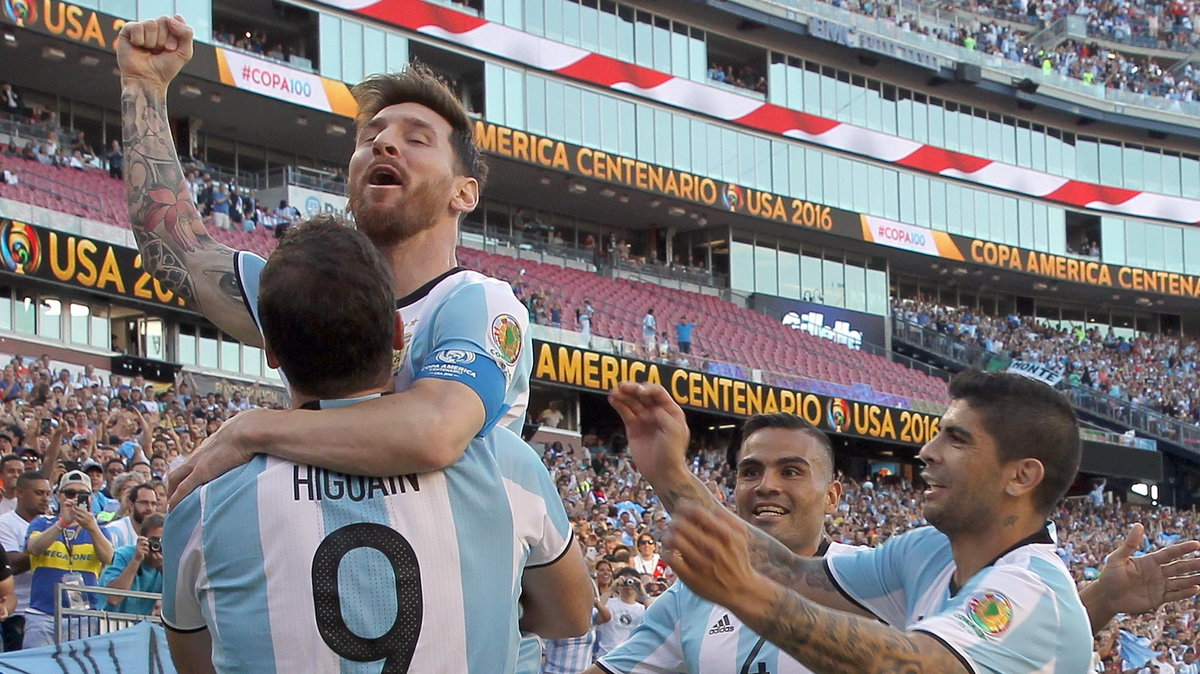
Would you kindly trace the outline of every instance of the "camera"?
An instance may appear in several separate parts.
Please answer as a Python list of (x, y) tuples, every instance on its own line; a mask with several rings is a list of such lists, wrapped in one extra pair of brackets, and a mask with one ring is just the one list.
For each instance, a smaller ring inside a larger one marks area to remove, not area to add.
[(620, 585), (632, 587), (637, 587), (641, 585), (638, 579), (630, 577), (628, 577), (621, 581), (620, 580)]
[(85, 492), (77, 494), (76, 499), (77, 504), (81, 507), (86, 508), (89, 506), (89, 500), (90, 494)]
[(148, 550), (153, 553), (160, 553), (162, 549), (161, 537), (148, 537)]
[(43, 418), (41, 421), (40, 430), (42, 434), (48, 433), (53, 428), (58, 428), (58, 421), (51, 418)]

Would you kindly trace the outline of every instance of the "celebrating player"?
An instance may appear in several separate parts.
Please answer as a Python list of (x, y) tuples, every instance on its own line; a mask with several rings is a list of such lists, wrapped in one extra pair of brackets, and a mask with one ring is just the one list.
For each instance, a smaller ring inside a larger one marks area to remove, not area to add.
[[(518, 595), (527, 592), (522, 623), (554, 638), (586, 632), (590, 592), (577, 597), (572, 581), (588, 582), (558, 493), (538, 456), (517, 436), (503, 427), (472, 441), (461, 459), (444, 471), (376, 478), (353, 476), (262, 455), (190, 494), (168, 516), (164, 540), (164, 621), (168, 626), (173, 657), (183, 672), (214, 666), (220, 671), (345, 671), (353, 663), (383, 661), (383, 671), (512, 672), (517, 658)], [(392, 348), (400, 331), (386, 264), (364, 235), (334, 217), (302, 223), (281, 242), (261, 275), (259, 312), (269, 361), (285, 373), (294, 407), (303, 415), (320, 416), (315, 410), (357, 406), (390, 393)], [(566, 573), (530, 589), (527, 567), (580, 568), (578, 578)], [(442, 366), (457, 369), (470, 354), (464, 350)], [(341, 293), (320, 292), (336, 281)]]

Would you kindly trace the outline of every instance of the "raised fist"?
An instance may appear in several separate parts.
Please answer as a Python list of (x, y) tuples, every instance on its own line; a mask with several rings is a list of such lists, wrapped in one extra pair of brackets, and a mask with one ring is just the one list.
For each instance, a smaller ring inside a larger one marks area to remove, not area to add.
[(172, 17), (163, 16), (156, 19), (126, 23), (121, 29), (116, 50), (122, 80), (138, 80), (148, 85), (165, 89), (193, 55), (193, 31), (180, 15)]

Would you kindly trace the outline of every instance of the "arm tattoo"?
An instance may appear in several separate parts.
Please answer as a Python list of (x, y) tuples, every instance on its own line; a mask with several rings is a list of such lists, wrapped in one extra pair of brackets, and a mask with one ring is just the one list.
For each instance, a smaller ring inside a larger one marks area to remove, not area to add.
[[(200, 215), (191, 199), (189, 187), (176, 155), (166, 108), (165, 93), (137, 84), (125, 84), (122, 93), (122, 116), (126, 166), (125, 177), (129, 215), (135, 237), (143, 256), (143, 266), (158, 280), (202, 312), (207, 313), (197, 282), (204, 283), (211, 279), (229, 299), (240, 301), (237, 285), (233, 280), (233, 250), (212, 239), (205, 228)], [(209, 278), (196, 279), (198, 273)]]
[(775, 597), (766, 613), (745, 623), (751, 629), (774, 644), (813, 671), (850, 673), (942, 674), (964, 672), (963, 665), (949, 650), (931, 639), (924, 639), (868, 619), (820, 607), (785, 588), (778, 588)]

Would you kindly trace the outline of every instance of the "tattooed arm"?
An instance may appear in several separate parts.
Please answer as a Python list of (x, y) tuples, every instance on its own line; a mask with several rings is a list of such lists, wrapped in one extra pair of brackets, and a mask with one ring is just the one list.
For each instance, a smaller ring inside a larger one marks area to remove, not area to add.
[(244, 343), (261, 346), (262, 338), (242, 300), (234, 270), (234, 250), (211, 239), (191, 198), (188, 186), (177, 157), (166, 107), (167, 86), (192, 56), (192, 30), (178, 17), (126, 23), (119, 34), (117, 53), (122, 85), (122, 121), (125, 146), (125, 178), (130, 221), (146, 269), (164, 286), (229, 334)]
[[(669, 512), (674, 513), (686, 504), (712, 512), (726, 512), (724, 508), (702, 482), (686, 468), (686, 452), (690, 435), (683, 411), (660, 385), (623, 382), (610, 395), (610, 403), (622, 418), (630, 451), (642, 475), (654, 486), (656, 494)], [(795, 555), (776, 539), (753, 526), (748, 526), (750, 557), (756, 571), (824, 606), (872, 618), (870, 613), (845, 597), (834, 584), (821, 559)]]
[(955, 653), (937, 639), (925, 632), (904, 632), (874, 620), (822, 607), (760, 574), (745, 551), (752, 546), (751, 528), (729, 513), (685, 506), (671, 524), (669, 564), (693, 592), (734, 612), (745, 625), (813, 671), (851, 674), (885, 672), (959, 674), (969, 671)]

